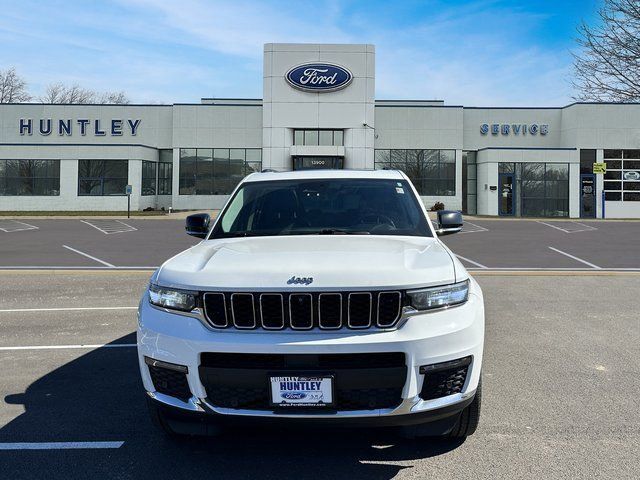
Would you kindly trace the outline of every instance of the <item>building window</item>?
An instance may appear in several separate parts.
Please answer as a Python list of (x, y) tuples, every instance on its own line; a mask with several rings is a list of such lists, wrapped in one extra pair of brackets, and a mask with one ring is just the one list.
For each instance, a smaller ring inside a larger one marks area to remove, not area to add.
[(344, 146), (344, 134), (343, 130), (300, 129), (296, 129), (294, 132), (294, 145), (317, 146)]
[(180, 149), (179, 194), (184, 195), (229, 195), (239, 182), (248, 174), (261, 171), (261, 149)]
[(640, 201), (640, 150), (604, 150), (604, 158), (607, 168), (604, 178), (604, 184), (605, 200), (614, 201), (631, 201), (635, 202)]
[(455, 176), (455, 150), (404, 150), (395, 149), (391, 150), (375, 150), (375, 169), (394, 169), (403, 171), (413, 183), (420, 195), (425, 196), (452, 196), (456, 195)]
[(156, 181), (157, 165), (155, 162), (147, 161), (142, 161), (142, 174), (141, 191), (141, 195), (145, 196), (156, 195)]
[(60, 193), (60, 160), (0, 160), (0, 196), (58, 196)]
[(128, 182), (128, 160), (78, 160), (78, 195), (83, 196), (96, 196), (125, 195)]
[(515, 207), (516, 215), (523, 216), (554, 217), (567, 217), (569, 213), (569, 165), (565, 163), (498, 163), (498, 173), (514, 173), (516, 185), (516, 203)]
[(477, 151), (464, 151), (462, 155), (462, 174), (463, 202), (462, 209), (463, 213), (473, 215), (477, 214), (477, 166), (476, 161)]
[(580, 174), (593, 174), (593, 165), (596, 161), (596, 149), (580, 149)]

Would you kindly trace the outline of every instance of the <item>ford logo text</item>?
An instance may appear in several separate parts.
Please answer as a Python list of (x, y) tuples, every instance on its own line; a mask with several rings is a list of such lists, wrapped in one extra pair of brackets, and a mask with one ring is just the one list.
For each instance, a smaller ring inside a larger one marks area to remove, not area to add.
[(325, 63), (310, 63), (294, 67), (286, 73), (285, 78), (290, 85), (301, 90), (313, 92), (325, 92), (338, 90), (346, 87), (352, 81), (353, 77), (352, 73), (347, 69), (338, 65)]
[(280, 394), (283, 399), (290, 400), (301, 400), (307, 397), (307, 394), (303, 392), (285, 392)]

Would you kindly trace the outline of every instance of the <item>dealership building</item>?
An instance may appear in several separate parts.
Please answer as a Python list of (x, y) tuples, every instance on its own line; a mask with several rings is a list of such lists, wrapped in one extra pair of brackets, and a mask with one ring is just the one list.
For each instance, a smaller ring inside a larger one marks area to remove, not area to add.
[(247, 174), (268, 168), (276, 171), (318, 168), (349, 169), (398, 169), (404, 171), (413, 182), (428, 208), (439, 202), (469, 214), (544, 217), (605, 218), (640, 218), (640, 104), (576, 103), (561, 107), (468, 107), (437, 100), (375, 100), (375, 49), (373, 45), (265, 44), (264, 48), (263, 99), (233, 99), (203, 98), (199, 104), (148, 105), (88, 105), (0, 104), (0, 211), (126, 210), (128, 185), (132, 209), (161, 208), (179, 210), (220, 208), (239, 181)]

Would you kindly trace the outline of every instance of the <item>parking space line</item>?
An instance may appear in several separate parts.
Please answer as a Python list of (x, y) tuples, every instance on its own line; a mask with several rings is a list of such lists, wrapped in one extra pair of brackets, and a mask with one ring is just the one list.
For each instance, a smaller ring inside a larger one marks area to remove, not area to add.
[(52, 350), (75, 349), (85, 349), (108, 348), (133, 348), (137, 347), (137, 344), (79, 344), (77, 345), (44, 345), (40, 346), (36, 345), (32, 346), (14, 346), (0, 347), (0, 351), (8, 351), (31, 350)]
[(488, 267), (484, 265), (469, 259), (457, 254), (455, 254), (458, 258), (465, 261), (482, 269), (488, 269)]
[[(489, 229), (473, 223), (468, 221), (464, 221), (463, 228), (461, 232), (458, 233), (475, 233), (489, 231)], [(470, 225), (474, 227), (476, 227), (476, 229), (470, 230), (465, 230), (466, 225)]]
[(6, 313), (29, 312), (45, 312), (68, 311), (83, 311), (106, 310), (134, 310), (138, 308), (137, 306), (121, 306), (117, 307), (70, 307), (48, 308), (30, 308), (8, 309), (0, 309), (0, 313)]
[(81, 222), (86, 224), (96, 229), (105, 234), (125, 233), (126, 232), (136, 231), (138, 229), (122, 221), (118, 220), (91, 220), (93, 221), (80, 220)]
[(574, 230), (568, 230), (560, 227), (556, 225), (538, 220), (536, 222), (555, 229), (569, 234), (575, 233), (598, 230), (596, 227), (590, 226), (580, 222), (570, 222), (573, 224), (581, 226), (585, 228)]
[(109, 442), (101, 441), (95, 441), (93, 442), (32, 442), (10, 443), (0, 443), (0, 450), (50, 450), (83, 449), (119, 449), (124, 443), (124, 441), (113, 441)]
[[(0, 220), (0, 229), (6, 233), (10, 233), (22, 231), (35, 230), (39, 229), (39, 227), (19, 221), (15, 220)], [(23, 227), (11, 227), (14, 225), (20, 225)]]
[(73, 248), (66, 245), (61, 245), (65, 248), (69, 250), (84, 256), (100, 263), (106, 266), (111, 268), (115, 268), (115, 265), (109, 263), (100, 259), (83, 252)]
[(591, 268), (600, 270), (602, 268), (594, 264), (580, 258), (558, 249), (550, 246), (548, 246), (548, 248), (556, 252), (566, 256), (572, 259), (582, 263), (591, 267)]

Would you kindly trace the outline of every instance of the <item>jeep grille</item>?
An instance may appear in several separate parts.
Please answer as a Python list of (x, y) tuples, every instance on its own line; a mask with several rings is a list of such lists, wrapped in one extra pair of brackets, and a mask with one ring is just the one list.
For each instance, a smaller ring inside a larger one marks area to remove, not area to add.
[(358, 292), (268, 292), (262, 293), (240, 292), (206, 292), (203, 296), (205, 318), (212, 327), (219, 329), (231, 328), (242, 329), (250, 329), (261, 328), (267, 330), (309, 330), (317, 328), (324, 330), (382, 328), (393, 328), (400, 318), (404, 295), (401, 291), (380, 291)]

